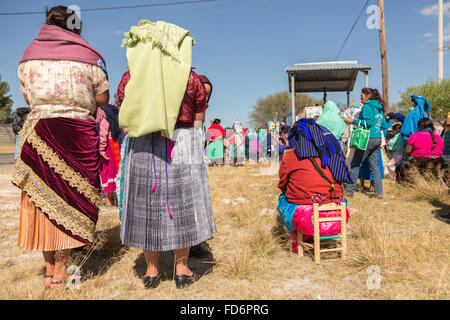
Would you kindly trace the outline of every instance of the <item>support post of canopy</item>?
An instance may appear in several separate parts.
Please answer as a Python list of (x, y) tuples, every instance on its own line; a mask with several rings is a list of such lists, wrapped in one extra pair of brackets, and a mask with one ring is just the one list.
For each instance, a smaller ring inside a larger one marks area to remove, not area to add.
[(369, 86), (368, 71), (366, 71), (364, 72), (365, 76), (365, 88), (368, 88)]
[(291, 95), (292, 103), (291, 107), (292, 115), (292, 126), (293, 126), (296, 120), (295, 107), (295, 73), (291, 73)]

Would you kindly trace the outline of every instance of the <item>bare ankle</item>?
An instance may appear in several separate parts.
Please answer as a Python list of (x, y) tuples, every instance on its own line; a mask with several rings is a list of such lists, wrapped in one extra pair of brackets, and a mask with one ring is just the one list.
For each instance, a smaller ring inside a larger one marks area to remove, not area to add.
[(159, 270), (157, 269), (147, 269), (147, 272), (145, 273), (145, 277), (149, 276), (151, 277), (155, 277), (159, 274)]
[(176, 274), (178, 275), (182, 275), (180, 274), (191, 276), (193, 272), (186, 266), (181, 264), (180, 264), (176, 266)]

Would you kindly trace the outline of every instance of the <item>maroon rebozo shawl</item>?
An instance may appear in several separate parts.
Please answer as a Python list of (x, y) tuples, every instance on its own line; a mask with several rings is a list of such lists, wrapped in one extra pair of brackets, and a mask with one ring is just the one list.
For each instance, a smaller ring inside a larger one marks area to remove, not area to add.
[[(59, 117), (43, 119), (33, 122), (26, 123), (21, 133), (23, 143), (19, 159), (16, 164), (12, 182), (24, 191), (58, 229), (70, 236), (85, 244), (91, 244), (94, 239), (95, 226), (98, 219), (98, 202), (100, 198), (99, 157), (98, 146), (99, 140), (95, 121)], [(106, 72), (104, 59), (90, 44), (79, 35), (62, 29), (56, 26), (42, 25), (38, 35), (28, 47), (22, 57), (21, 63), (28, 60), (65, 60), (89, 63), (100, 67)]]

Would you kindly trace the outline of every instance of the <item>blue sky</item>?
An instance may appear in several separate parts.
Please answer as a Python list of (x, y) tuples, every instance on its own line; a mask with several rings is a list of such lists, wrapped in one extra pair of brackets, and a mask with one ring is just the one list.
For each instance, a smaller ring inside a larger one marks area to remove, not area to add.
[[(103, 11), (83, 12), (83, 8), (109, 7), (153, 3), (172, 2), (176, 0), (136, 1), (101, 0), (39, 1), (0, 1), (0, 12), (39, 11), (58, 5), (78, 5), (81, 9), (81, 17), (83, 21), (83, 36), (105, 57), (111, 84), (111, 96), (115, 93), (122, 74), (127, 69), (126, 48), (121, 48), (122, 34), (141, 19), (161, 20), (173, 23), (189, 30), (197, 43), (193, 49), (193, 63), (197, 72), (208, 76), (213, 83), (214, 89), (206, 119), (221, 118), (224, 126), (230, 126), (236, 118), (247, 124), (249, 114), (257, 99), (288, 89), (288, 78), (284, 68), (295, 63), (326, 61), (333, 61), (338, 51), (366, 0), (225, 0), (217, 2), (175, 6)], [(437, 76), (437, 17), (435, 6), (438, 0), (387, 0), (385, 6), (391, 104), (399, 101), (399, 92), (412, 85), (418, 85)], [(28, 44), (35, 37), (44, 19), (43, 15), (1, 16), (2, 44), (0, 52), (0, 73), (2, 80), (10, 83), (15, 108), (26, 105), (18, 88), (17, 66), (23, 52)], [(340, 55), (338, 60), (354, 60), (374, 68), (369, 74), (369, 87), (381, 88), (381, 69), (378, 30), (368, 30), (366, 22), (370, 14), (364, 13)], [(359, 101), (360, 90), (364, 84), (364, 77), (360, 73), (350, 98)], [(444, 17), (445, 45), (450, 43), (450, 11), (447, 10)], [(328, 98), (343, 104), (346, 100), (346, 93), (329, 93)], [(444, 73), (447, 78), (449, 72), (448, 49), (444, 57)], [(321, 99), (322, 93), (313, 93), (312, 98)], [(377, 0), (371, 0), (369, 5), (376, 4)], [(450, 2), (444, 1), (448, 10)]]

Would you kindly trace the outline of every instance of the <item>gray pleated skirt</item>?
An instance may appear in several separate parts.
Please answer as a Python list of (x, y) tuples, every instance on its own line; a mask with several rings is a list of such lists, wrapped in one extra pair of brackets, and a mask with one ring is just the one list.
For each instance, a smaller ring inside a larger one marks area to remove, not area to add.
[(151, 134), (136, 138), (130, 138), (126, 156), (123, 205), (121, 224), (121, 238), (124, 245), (152, 251), (165, 251), (193, 246), (211, 238), (216, 229), (212, 212), (208, 180), (206, 169), (206, 161), (200, 134), (193, 128), (175, 129), (173, 137), (174, 146), (171, 161), (168, 156), (169, 140), (156, 133)]

